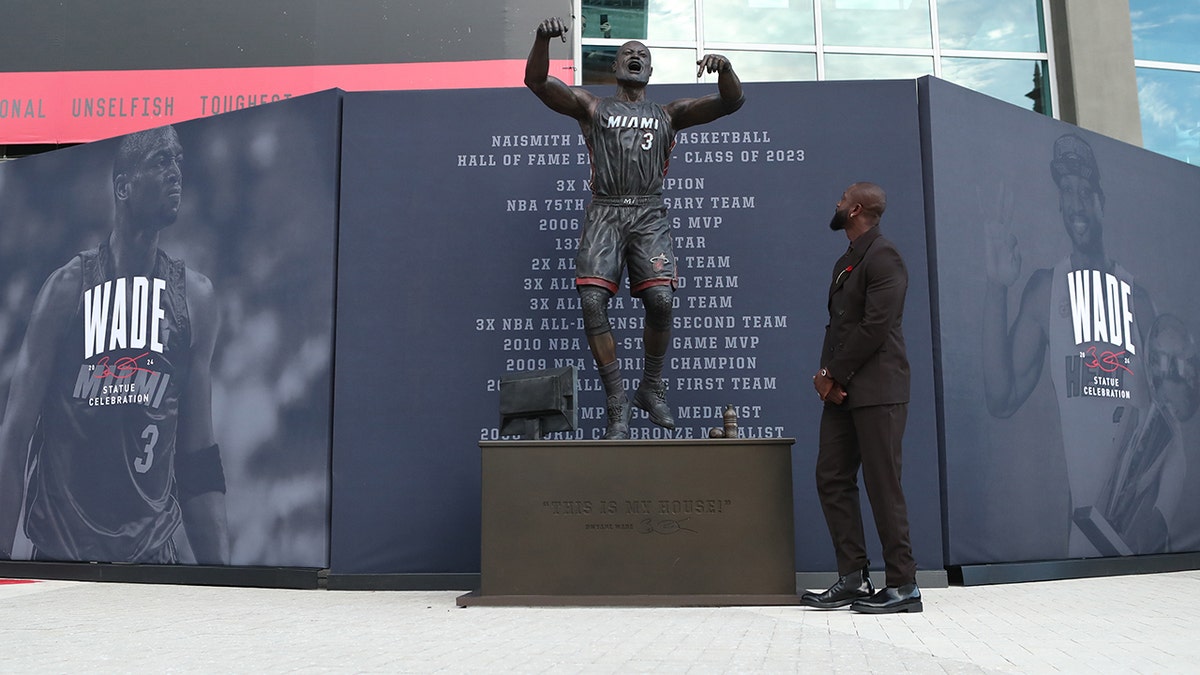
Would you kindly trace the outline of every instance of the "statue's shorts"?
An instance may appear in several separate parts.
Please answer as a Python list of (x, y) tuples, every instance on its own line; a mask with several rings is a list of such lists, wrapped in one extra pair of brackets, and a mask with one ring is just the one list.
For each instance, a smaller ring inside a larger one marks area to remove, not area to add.
[(622, 270), (627, 266), (631, 293), (634, 297), (650, 286), (665, 285), (677, 286), (676, 264), (672, 246), (671, 227), (661, 195), (594, 197), (587, 208), (585, 224), (576, 261), (576, 284), (602, 286), (615, 295), (619, 287)]

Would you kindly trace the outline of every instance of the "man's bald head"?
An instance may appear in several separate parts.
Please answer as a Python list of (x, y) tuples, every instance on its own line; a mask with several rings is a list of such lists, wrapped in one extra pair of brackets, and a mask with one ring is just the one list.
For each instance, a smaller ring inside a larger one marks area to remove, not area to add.
[(849, 201), (861, 204), (863, 211), (874, 223), (878, 223), (886, 209), (887, 200), (885, 191), (878, 185), (868, 182), (859, 182), (850, 186), (847, 190), (847, 196)]

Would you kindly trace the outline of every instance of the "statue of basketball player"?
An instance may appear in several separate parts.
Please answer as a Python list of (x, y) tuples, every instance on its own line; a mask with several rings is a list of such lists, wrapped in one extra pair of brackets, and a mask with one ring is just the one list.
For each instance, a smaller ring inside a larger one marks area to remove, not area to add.
[(549, 76), (549, 43), (554, 38), (564, 36), (568, 28), (559, 17), (541, 21), (526, 66), (525, 83), (550, 109), (578, 120), (591, 155), (591, 198), (576, 260), (577, 282), (589, 347), (599, 371), (607, 398), (606, 439), (629, 439), (629, 408), (607, 311), (609, 299), (617, 292), (623, 271), (627, 266), (632, 295), (640, 299), (647, 310), (644, 329), (645, 365), (643, 375), (631, 403), (647, 412), (653, 423), (672, 430), (675, 422), (666, 400), (662, 370), (670, 338), (673, 294), (677, 281), (670, 226), (661, 194), (676, 131), (710, 122), (738, 110), (744, 101), (741, 84), (727, 57), (710, 53), (698, 62), (697, 78), (705, 72), (718, 74), (717, 92), (703, 97), (681, 99), (662, 105), (645, 99), (645, 89), (652, 72), (650, 51), (642, 42), (629, 41), (618, 48), (613, 68), (618, 87), (614, 96), (603, 98)]

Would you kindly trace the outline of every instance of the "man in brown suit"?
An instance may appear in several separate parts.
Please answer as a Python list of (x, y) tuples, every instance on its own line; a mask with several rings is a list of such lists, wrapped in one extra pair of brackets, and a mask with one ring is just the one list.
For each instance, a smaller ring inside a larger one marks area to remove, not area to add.
[[(901, 444), (906, 422), (911, 377), (901, 328), (907, 283), (906, 266), (894, 245), (880, 234), (878, 225), (886, 206), (886, 195), (878, 185), (857, 182), (844, 192), (829, 226), (833, 231), (844, 231), (851, 245), (834, 266), (828, 300), (829, 313), (819, 370), (812, 380), (817, 393), (825, 404), (820, 425), (819, 450), (815, 475), (818, 492), (835, 550), (839, 580), (823, 593), (805, 593), (800, 600), (806, 606), (827, 609), (849, 605), (852, 610), (870, 613), (921, 612), (923, 607), (915, 580), (916, 564), (911, 551), (906, 505), (901, 484)], [(883, 551), (887, 587), (877, 592), (871, 584), (856, 475), (861, 467)]]

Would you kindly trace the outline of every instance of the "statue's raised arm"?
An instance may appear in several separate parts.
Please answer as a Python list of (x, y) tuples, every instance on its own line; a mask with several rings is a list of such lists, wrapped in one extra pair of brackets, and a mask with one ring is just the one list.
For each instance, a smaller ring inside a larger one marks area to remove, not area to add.
[(560, 18), (546, 18), (538, 25), (534, 42), (527, 59), (524, 82), (529, 89), (552, 110), (580, 120), (587, 116), (596, 99), (591, 93), (579, 88), (568, 86), (559, 79), (549, 75), (549, 61), (550, 43), (554, 37), (564, 38), (569, 29), (565, 22)]
[(718, 92), (703, 97), (676, 100), (665, 107), (672, 118), (673, 125), (677, 130), (708, 123), (736, 111), (741, 108), (745, 101), (741, 83), (728, 58), (718, 54), (708, 54), (698, 61), (697, 78), (706, 73), (718, 73)]

